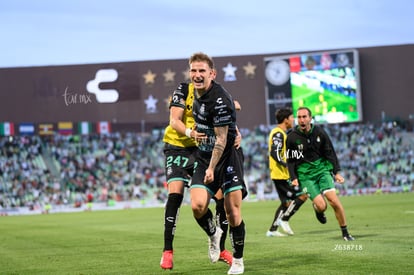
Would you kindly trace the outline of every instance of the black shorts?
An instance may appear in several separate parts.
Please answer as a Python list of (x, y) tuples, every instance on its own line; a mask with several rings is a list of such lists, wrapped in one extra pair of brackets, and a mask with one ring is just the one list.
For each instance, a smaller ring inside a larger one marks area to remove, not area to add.
[(209, 165), (211, 154), (207, 154), (200, 151), (197, 154), (195, 171), (192, 179), (191, 188), (205, 188), (210, 194), (213, 197), (217, 192), (221, 188), (225, 197), (230, 192), (237, 190), (242, 190), (242, 198), (247, 197), (247, 189), (244, 180), (244, 171), (243, 167), (244, 157), (243, 152), (241, 148), (237, 149), (234, 147), (230, 147), (232, 148), (224, 152), (222, 157), (217, 165), (214, 175), (214, 182), (208, 184), (204, 184), (205, 172)]
[(171, 145), (166, 143), (164, 147), (165, 163), (165, 170), (167, 183), (174, 181), (183, 181), (187, 186), (194, 172), (195, 155), (196, 150), (197, 152), (197, 147), (179, 147)]
[(299, 196), (303, 194), (303, 192), (299, 186), (294, 186), (289, 183), (289, 180), (280, 180), (272, 179), (274, 185), (278, 193), (280, 201), (283, 203), (289, 202), (289, 201), (293, 200)]

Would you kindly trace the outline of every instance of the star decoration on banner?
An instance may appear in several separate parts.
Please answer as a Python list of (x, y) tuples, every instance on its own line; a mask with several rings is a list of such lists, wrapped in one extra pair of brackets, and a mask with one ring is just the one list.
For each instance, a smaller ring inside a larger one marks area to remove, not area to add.
[(230, 63), (228, 63), (227, 66), (222, 68), (225, 73), (224, 80), (225, 81), (236, 81), (236, 77), (235, 72), (237, 69), (237, 67), (235, 67)]
[(254, 78), (255, 74), (255, 71), (257, 67), (256, 65), (253, 65), (250, 61), (246, 64), (248, 65), (243, 66), (244, 71), (247, 78), (252, 78), (250, 79)]
[(172, 71), (170, 70), (172, 69), (168, 69), (165, 73), (163, 73), (165, 83), (170, 83), (176, 81), (174, 80), (175, 76), (176, 73)]
[(144, 101), (146, 105), (146, 113), (157, 113), (157, 109), (156, 105), (158, 101), (159, 100), (155, 98), (151, 95), (149, 95), (149, 97), (145, 100)]
[(150, 70), (148, 70), (146, 74), (143, 74), (143, 76), (145, 80), (145, 84), (150, 85), (154, 84), (155, 82), (156, 74), (155, 74)]

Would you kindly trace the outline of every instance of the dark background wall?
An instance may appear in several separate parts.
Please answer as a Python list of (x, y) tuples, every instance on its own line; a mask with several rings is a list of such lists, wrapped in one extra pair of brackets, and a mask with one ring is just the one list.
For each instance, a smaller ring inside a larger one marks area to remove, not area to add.
[(394, 118), (408, 119), (410, 114), (414, 115), (414, 109), (413, 105), (414, 99), (414, 86), (411, 84), (414, 79), (414, 71), (413, 67), (414, 61), (414, 45), (402, 45), (402, 46), (367, 48), (359, 49), (360, 57), (362, 100), (364, 116), (366, 121), (377, 121), (381, 119), (382, 112), (385, 112), (387, 117)]
[[(153, 127), (164, 127), (168, 120), (168, 98), (178, 83), (185, 80), (184, 73), (188, 68), (187, 59), (154, 61), (111, 63), (78, 65), (12, 68), (0, 69), (0, 122), (12, 122), (16, 124), (24, 122), (45, 123), (55, 123), (61, 121), (92, 121), (110, 121), (114, 130), (128, 130), (147, 131)], [(384, 114), (389, 118), (408, 120), (410, 115), (414, 114), (413, 102), (414, 98), (411, 82), (414, 78), (414, 45), (405, 45), (363, 48), (358, 48), (362, 94), (362, 100), (364, 121), (379, 122)], [(277, 55), (298, 54), (292, 53), (241, 56), (213, 57), (218, 69), (217, 81), (224, 85), (227, 89), (243, 106), (238, 118), (239, 126), (243, 128), (253, 128), (261, 124), (266, 124), (264, 58)], [(112, 83), (102, 83), (99, 87), (103, 89), (115, 89), (120, 93), (117, 103), (98, 103), (95, 96), (86, 90), (87, 82), (95, 78), (96, 71), (107, 68), (117, 69), (118, 79)], [(229, 82), (224, 81), (224, 73), (221, 69), (230, 63), (237, 68), (236, 74), (237, 80)], [(255, 75), (247, 75), (243, 69), (249, 62), (256, 66)], [(157, 101), (154, 108), (149, 108), (145, 101), (152, 97)], [(150, 71), (156, 75), (152, 82), (144, 76)], [(164, 75), (167, 71), (175, 73), (174, 77)], [(327, 52), (341, 49), (326, 49)]]

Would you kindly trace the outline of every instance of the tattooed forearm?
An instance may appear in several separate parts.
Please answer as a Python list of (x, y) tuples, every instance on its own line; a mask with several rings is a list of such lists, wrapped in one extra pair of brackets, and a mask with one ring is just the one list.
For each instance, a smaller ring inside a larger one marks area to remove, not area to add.
[(215, 149), (222, 152), (224, 151), (225, 146), (224, 146), (221, 144), (215, 144), (214, 149)]
[(228, 126), (224, 127), (219, 127), (215, 128), (216, 139), (214, 147), (212, 153), (212, 158), (211, 156), (209, 167), (213, 169), (215, 169), (215, 168), (221, 157), (226, 146), (227, 140), (227, 136)]

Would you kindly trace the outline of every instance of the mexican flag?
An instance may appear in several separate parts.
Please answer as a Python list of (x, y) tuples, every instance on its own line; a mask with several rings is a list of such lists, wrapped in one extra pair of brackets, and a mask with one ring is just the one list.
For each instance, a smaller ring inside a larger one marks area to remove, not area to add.
[(0, 123), (0, 135), (5, 136), (11, 136), (15, 134), (14, 125), (14, 123), (6, 122), (2, 123)]

